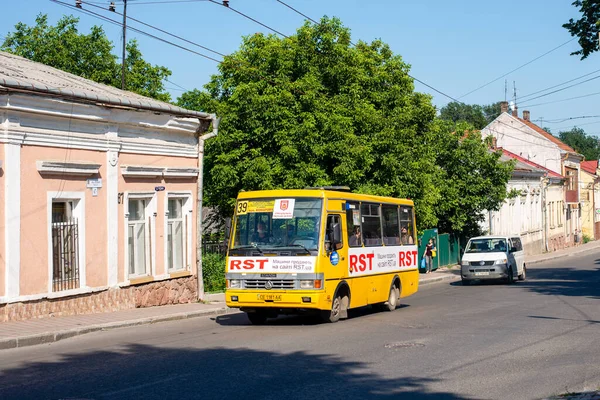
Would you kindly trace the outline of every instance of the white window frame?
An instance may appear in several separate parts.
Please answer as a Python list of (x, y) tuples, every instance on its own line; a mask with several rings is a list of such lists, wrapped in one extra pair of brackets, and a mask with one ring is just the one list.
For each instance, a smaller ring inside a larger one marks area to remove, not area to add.
[[(127, 284), (132, 279), (154, 276), (156, 275), (156, 217), (157, 207), (156, 192), (125, 192), (123, 204), (124, 206), (124, 232), (123, 236), (124, 244), (124, 255), (125, 279)], [(129, 200), (146, 200), (145, 215), (145, 220), (146, 226), (145, 230), (146, 256), (146, 273), (138, 275), (129, 273), (129, 250), (128, 241), (129, 225), (128, 221), (129, 213)], [(148, 228), (148, 217), (151, 221), (149, 230)]]
[[(191, 270), (192, 256), (192, 245), (193, 209), (193, 196), (191, 191), (171, 191), (166, 193), (164, 201), (164, 244), (164, 263), (166, 274)], [(182, 216), (188, 221), (185, 230), (185, 239), (186, 249), (184, 253), (184, 269), (169, 269), (168, 250), (168, 221), (169, 217), (168, 202), (169, 199), (183, 199), (182, 212)]]
[[(48, 270), (47, 289), (48, 293), (55, 293), (67, 296), (73, 291), (78, 291), (87, 288), (86, 279), (86, 244), (85, 203), (85, 192), (47, 192), (47, 234), (48, 256)], [(53, 266), (52, 222), (52, 206), (53, 202), (69, 202), (73, 203), (72, 217), (77, 219), (78, 223), (78, 244), (79, 266), (79, 275), (80, 285), (79, 289), (74, 289), (70, 291), (53, 292), (52, 288)]]

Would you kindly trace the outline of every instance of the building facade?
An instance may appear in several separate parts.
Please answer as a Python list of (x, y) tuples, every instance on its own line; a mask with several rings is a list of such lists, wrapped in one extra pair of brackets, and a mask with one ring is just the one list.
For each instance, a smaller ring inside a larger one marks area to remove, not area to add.
[(542, 211), (544, 223), (543, 232), (544, 251), (550, 251), (579, 244), (581, 240), (580, 193), (580, 167), (583, 157), (557, 138), (531, 122), (529, 111), (523, 111), (523, 118), (519, 118), (516, 107), (509, 115), (508, 110), (508, 103), (502, 102), (502, 114), (493, 121), (481, 131), (483, 137), (491, 136), (495, 145), (550, 172), (543, 181), (544, 200)]
[(196, 206), (199, 170), (199, 138), (215, 119), (213, 115), (186, 110), (100, 84), (0, 51), (0, 153), (2, 157), (0, 180), (0, 219), (4, 226), (0, 233), (0, 321), (16, 320), (56, 315), (68, 315), (192, 301), (196, 299)]

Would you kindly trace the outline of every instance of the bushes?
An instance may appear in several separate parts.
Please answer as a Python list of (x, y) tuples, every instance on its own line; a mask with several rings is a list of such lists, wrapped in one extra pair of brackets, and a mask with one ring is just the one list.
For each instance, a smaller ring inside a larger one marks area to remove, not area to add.
[(583, 242), (584, 244), (590, 242), (592, 239), (589, 235), (585, 234), (583, 234)]
[(208, 254), (203, 254), (202, 261), (203, 278), (205, 291), (206, 293), (215, 292), (224, 292), (226, 283), (225, 278), (225, 256), (215, 253), (206, 253)]

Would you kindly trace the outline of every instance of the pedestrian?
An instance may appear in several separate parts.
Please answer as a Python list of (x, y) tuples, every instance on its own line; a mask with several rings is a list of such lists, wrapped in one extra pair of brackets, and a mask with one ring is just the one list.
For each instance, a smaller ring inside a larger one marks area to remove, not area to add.
[(432, 273), (431, 272), (432, 268), (433, 256), (433, 252), (436, 251), (436, 248), (432, 238), (430, 238), (426, 246), (425, 255), (424, 255), (426, 263), (426, 274)]
[(361, 235), (360, 228), (359, 226), (355, 226), (353, 234), (349, 240), (349, 245), (352, 247), (357, 247), (362, 245)]

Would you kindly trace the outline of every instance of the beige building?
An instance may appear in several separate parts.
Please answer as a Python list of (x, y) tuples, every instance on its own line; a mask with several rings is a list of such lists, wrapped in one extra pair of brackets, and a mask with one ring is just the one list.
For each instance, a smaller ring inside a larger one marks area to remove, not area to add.
[(598, 160), (593, 160), (591, 161), (585, 161), (581, 163), (581, 179), (580, 183), (581, 203), (582, 234), (590, 239), (595, 240), (600, 239), (600, 227), (595, 227), (598, 220), (596, 203), (598, 202), (597, 193), (600, 180), (598, 173)]
[(196, 244), (195, 229), (199, 168), (199, 137), (205, 133), (215, 116), (187, 110), (103, 85), (0, 51), (0, 138), (1, 172), (0, 220), (3, 224), (0, 235), (0, 321), (104, 311), (144, 306), (193, 301), (196, 296)]

